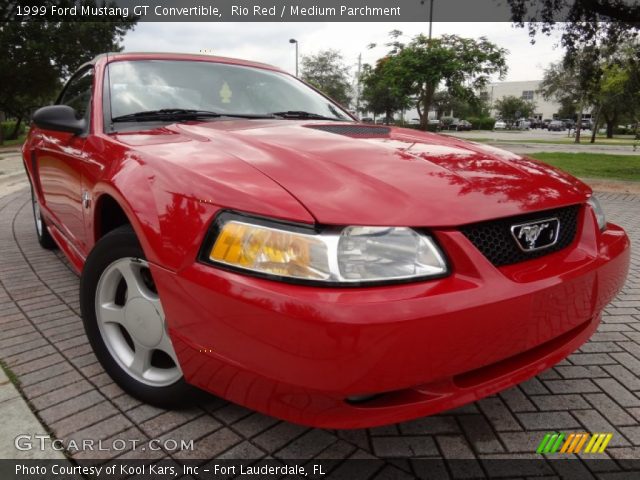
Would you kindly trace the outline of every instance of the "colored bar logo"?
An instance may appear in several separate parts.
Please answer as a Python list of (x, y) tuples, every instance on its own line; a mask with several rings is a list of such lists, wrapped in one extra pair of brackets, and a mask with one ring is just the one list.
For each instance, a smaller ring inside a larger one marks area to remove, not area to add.
[(584, 433), (572, 433), (568, 435), (558, 432), (546, 433), (535, 452), (541, 454), (554, 454), (559, 453), (563, 454), (592, 453), (603, 453), (605, 450), (613, 435), (610, 433), (598, 433), (594, 434)]

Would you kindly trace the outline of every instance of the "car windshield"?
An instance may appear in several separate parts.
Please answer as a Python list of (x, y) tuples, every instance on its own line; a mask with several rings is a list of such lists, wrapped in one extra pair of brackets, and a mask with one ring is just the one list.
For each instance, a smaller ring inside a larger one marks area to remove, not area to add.
[(137, 60), (112, 62), (108, 67), (109, 96), (112, 119), (142, 112), (164, 111), (177, 110), (202, 111), (233, 115), (262, 116), (276, 113), (287, 114), (279, 118), (301, 118), (326, 117), (330, 119), (349, 121), (354, 121), (341, 107), (321, 95), (300, 81), (286, 74), (259, 68), (202, 61)]

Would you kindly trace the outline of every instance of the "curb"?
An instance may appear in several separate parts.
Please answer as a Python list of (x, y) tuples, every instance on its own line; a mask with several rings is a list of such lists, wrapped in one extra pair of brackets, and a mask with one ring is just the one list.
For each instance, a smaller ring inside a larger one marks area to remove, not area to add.
[[(2, 424), (2, 429), (0, 433), (0, 459), (41, 459), (66, 460), (65, 456), (61, 451), (52, 449), (49, 442), (44, 449), (39, 449), (40, 441), (36, 439), (34, 435), (48, 435), (47, 430), (39, 421), (4, 370), (4, 368), (0, 368), (0, 417)], [(25, 436), (24, 444), (31, 443), (33, 448), (26, 450), (16, 449), (16, 439), (20, 434)]]

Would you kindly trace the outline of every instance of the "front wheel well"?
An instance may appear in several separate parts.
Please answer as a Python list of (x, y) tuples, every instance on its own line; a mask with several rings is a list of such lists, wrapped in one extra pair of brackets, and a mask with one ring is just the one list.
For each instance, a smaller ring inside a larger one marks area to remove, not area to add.
[(124, 211), (117, 201), (112, 197), (105, 194), (99, 198), (96, 206), (96, 210), (94, 226), (95, 242), (111, 231), (124, 225), (132, 225)]

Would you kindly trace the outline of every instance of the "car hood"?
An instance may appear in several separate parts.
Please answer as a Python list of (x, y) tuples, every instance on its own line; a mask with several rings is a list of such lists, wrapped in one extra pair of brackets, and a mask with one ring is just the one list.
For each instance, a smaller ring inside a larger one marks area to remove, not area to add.
[[(242, 120), (181, 123), (149, 131), (117, 134), (119, 141), (220, 181), (216, 158), (233, 158), (257, 169), (292, 195), (322, 224), (398, 225), (447, 227), (584, 202), (591, 191), (585, 184), (565, 173), (530, 159), (486, 145), (461, 141), (455, 138), (405, 129), (356, 124), (277, 120)], [(263, 200), (268, 208), (269, 199)]]

